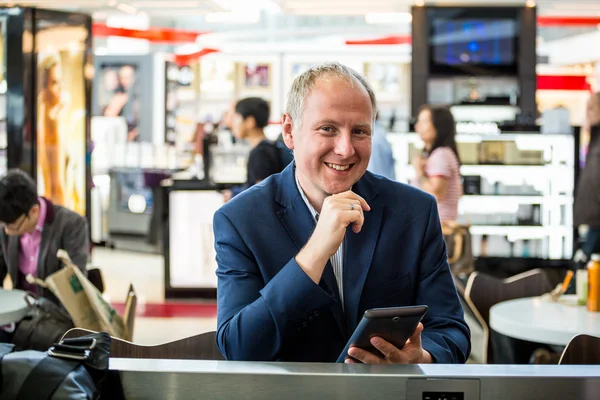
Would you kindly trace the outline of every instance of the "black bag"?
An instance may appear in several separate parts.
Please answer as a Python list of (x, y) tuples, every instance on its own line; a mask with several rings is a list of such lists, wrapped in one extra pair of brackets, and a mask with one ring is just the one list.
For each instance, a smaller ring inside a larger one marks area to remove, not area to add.
[(11, 352), (10, 344), (0, 347), (0, 398), (4, 400), (27, 400), (31, 399), (48, 400), (78, 399), (95, 400), (100, 398), (100, 389), (107, 376), (111, 338), (107, 333), (97, 333), (74, 339), (66, 339), (53, 346), (46, 352), (42, 352), (30, 350), (18, 352)]
[(15, 351), (32, 350), (45, 351), (55, 343), (59, 342), (62, 337), (66, 332), (74, 327), (73, 321), (67, 312), (61, 307), (57, 305), (52, 301), (42, 297), (35, 298), (30, 294), (25, 298), (29, 306), (29, 311), (27, 315), (16, 327), (12, 342), (15, 346)]

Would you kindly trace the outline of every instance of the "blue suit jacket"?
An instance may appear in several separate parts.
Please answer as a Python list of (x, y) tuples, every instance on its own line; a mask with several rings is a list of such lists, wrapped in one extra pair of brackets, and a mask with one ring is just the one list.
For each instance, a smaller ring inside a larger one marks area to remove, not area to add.
[(296, 263), (295, 257), (308, 240), (316, 224), (295, 185), (294, 164), (290, 164), (282, 173), (274, 175), (244, 192), (222, 207), (214, 216), (214, 225), (218, 283), (218, 322), (217, 343), (224, 356), (230, 360), (335, 362), (365, 311), (371, 308), (426, 304), (430, 308), (424, 320), (423, 346), (438, 363), (463, 363), (470, 353), (470, 335), (450, 272), (436, 204), (433, 197), (415, 188), (383, 178), (367, 172), (353, 188), (371, 206), (371, 211), (365, 213), (365, 222), (360, 234), (354, 234), (349, 227), (345, 239), (345, 254), (343, 272), (344, 303), (342, 307), (334, 274), (330, 262), (326, 267), (319, 285), (315, 284)]

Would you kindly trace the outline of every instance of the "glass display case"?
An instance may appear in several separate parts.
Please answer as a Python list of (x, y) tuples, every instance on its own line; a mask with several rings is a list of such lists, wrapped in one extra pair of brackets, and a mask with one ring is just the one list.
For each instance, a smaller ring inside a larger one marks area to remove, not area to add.
[[(517, 133), (513, 134), (457, 134), (458, 150), (462, 160), (461, 171), (464, 193), (459, 202), (459, 221), (471, 225), (474, 255), (478, 257), (533, 258), (558, 260), (571, 259), (573, 252), (573, 194), (575, 178), (575, 139), (569, 135), (545, 135), (533, 133)], [(421, 151), (423, 144), (416, 133), (387, 135), (393, 147), (397, 167), (396, 178), (407, 183), (416, 175), (410, 161)]]

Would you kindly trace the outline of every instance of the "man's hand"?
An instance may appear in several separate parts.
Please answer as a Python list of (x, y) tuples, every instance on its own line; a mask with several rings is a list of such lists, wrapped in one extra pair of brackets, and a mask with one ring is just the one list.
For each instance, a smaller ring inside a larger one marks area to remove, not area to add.
[(364, 211), (369, 211), (370, 207), (363, 198), (351, 191), (347, 191), (326, 198), (323, 204), (317, 225), (309, 241), (296, 257), (297, 262), (315, 283), (319, 282), (326, 263), (337, 251), (344, 238), (348, 225), (353, 224), (352, 231), (359, 234), (364, 223)]
[(384, 358), (379, 357), (362, 349), (355, 347), (351, 347), (348, 352), (351, 358), (346, 358), (345, 362), (348, 364), (358, 363), (354, 359), (365, 364), (419, 364), (432, 363), (433, 361), (431, 354), (422, 348), (421, 341), (421, 333), (423, 329), (422, 323), (419, 323), (412, 336), (407, 341), (405, 345), (401, 350), (388, 342), (378, 337), (374, 337), (370, 340), (372, 345), (383, 354)]

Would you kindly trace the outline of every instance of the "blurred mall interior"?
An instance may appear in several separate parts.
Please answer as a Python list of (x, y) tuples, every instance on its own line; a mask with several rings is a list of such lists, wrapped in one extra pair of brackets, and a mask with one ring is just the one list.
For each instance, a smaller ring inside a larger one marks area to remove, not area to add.
[[(378, 104), (377, 123), (391, 153), (391, 179), (409, 185), (438, 176), (414, 165), (431, 150), (416, 127), (422, 105), (448, 108), (453, 118), (455, 152), (460, 158), (457, 214), (445, 233), (451, 273), (470, 333), (471, 350), (467, 365), (445, 369), (389, 370), (400, 379), (400, 399), (595, 398), (600, 391), (600, 369), (559, 365), (600, 363), (600, 309), (595, 308), (600, 282), (590, 243), (600, 238), (600, 226), (576, 218), (575, 196), (587, 166), (589, 202), (582, 207), (599, 209), (600, 174), (591, 172), (595, 128), (600, 124), (600, 96), (594, 119), (594, 93), (600, 92), (600, 2), (596, 0), (435, 0), (28, 0), (0, 2), (0, 176), (17, 167), (36, 180), (38, 194), (87, 218), (91, 249), (86, 268), (100, 274), (102, 296), (120, 315), (128, 314), (131, 331), (126, 338), (136, 344), (152, 346), (217, 331), (217, 267), (213, 216), (248, 179), (249, 154), (256, 144), (234, 135), (237, 102), (246, 98), (263, 98), (271, 108), (264, 134), (270, 142), (283, 144), (283, 118), (292, 82), (310, 68), (326, 62), (338, 62), (362, 74), (373, 88)], [(392, 393), (384, 371), (261, 364), (240, 364), (236, 373), (221, 364), (187, 364), (176, 367), (156, 363), (147, 370), (198, 374), (198, 381), (215, 385), (207, 398), (241, 398), (241, 388), (218, 381), (220, 374), (237, 373), (239, 386), (262, 387), (263, 398), (280, 397), (293, 388), (296, 394), (352, 398), (358, 393)], [(171, 381), (173, 397), (160, 397), (152, 387), (170, 383), (162, 374), (144, 390), (133, 373), (129, 381), (141, 398), (190, 398), (190, 392)], [(113, 365), (124, 372), (147, 367), (133, 362)], [(318, 380), (331, 373), (340, 376), (329, 385)], [(581, 362), (568, 362), (569, 343)], [(372, 163), (386, 156), (373, 148)], [(360, 382), (350, 375), (366, 373)], [(404, 213), (402, 201), (393, 212)], [(577, 348), (576, 336), (586, 343)]]

